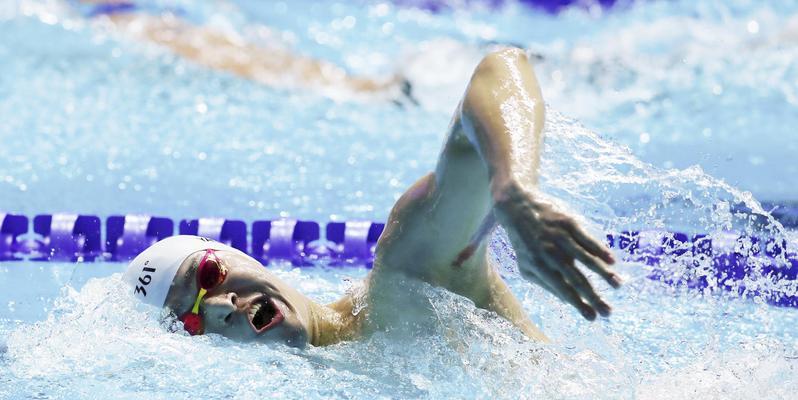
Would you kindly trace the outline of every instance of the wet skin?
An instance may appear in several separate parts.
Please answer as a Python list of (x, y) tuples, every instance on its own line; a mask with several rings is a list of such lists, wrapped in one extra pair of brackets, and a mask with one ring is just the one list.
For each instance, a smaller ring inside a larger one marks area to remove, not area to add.
[[(215, 251), (220, 263), (229, 270), (223, 283), (209, 291), (202, 300), (200, 307), (200, 314), (203, 320), (206, 333), (215, 333), (240, 341), (254, 341), (266, 343), (283, 343), (296, 347), (304, 347), (312, 336), (313, 311), (310, 300), (283, 282), (252, 258), (242, 253), (229, 251)], [(190, 311), (199, 291), (196, 273), (200, 261), (205, 252), (200, 251), (192, 254), (183, 262), (178, 270), (167, 297), (166, 306), (178, 316)], [(252, 312), (257, 304), (261, 307), (265, 316), (263, 321), (255, 320), (258, 330), (253, 324)]]
[[(226, 281), (207, 295), (200, 309), (208, 331), (239, 340), (280, 341), (296, 346), (330, 344), (357, 337), (365, 328), (374, 327), (387, 329), (399, 322), (417, 319), (424, 307), (410, 308), (416, 297), (401, 284), (406, 279), (426, 282), (471, 299), (477, 307), (495, 312), (512, 323), (530, 338), (545, 341), (546, 337), (531, 321), (488, 257), (486, 239), (495, 225), (503, 225), (517, 254), (520, 275), (571, 305), (589, 320), (609, 316), (611, 309), (577, 265), (577, 261), (617, 289), (621, 280), (610, 267), (615, 260), (603, 243), (590, 236), (573, 217), (560, 211), (537, 192), (537, 179), (544, 120), (544, 104), (534, 72), (520, 49), (506, 49), (487, 55), (476, 69), (463, 98), (457, 108), (435, 170), (418, 181), (395, 204), (378, 244), (373, 268), (365, 282), (366, 312), (354, 312), (354, 300), (348, 295), (328, 306), (318, 305), (283, 283), (253, 259), (239, 252), (219, 252), (222, 263), (230, 269)], [(178, 271), (166, 303), (178, 315), (190, 310), (198, 291), (194, 270), (203, 253), (199, 252), (190, 257)], [(284, 316), (284, 320), (259, 334), (252, 326), (249, 318), (252, 302), (265, 296), (271, 299)]]

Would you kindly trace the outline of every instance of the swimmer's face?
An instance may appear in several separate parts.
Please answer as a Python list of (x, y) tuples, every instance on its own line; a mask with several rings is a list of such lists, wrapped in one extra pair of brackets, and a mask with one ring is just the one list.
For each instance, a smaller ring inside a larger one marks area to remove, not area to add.
[[(203, 321), (205, 333), (216, 333), (232, 339), (243, 341), (274, 342), (284, 343), (296, 347), (302, 347), (306, 345), (310, 336), (311, 303), (308, 299), (276, 277), (254, 259), (242, 253), (221, 250), (214, 252), (220, 263), (228, 269), (226, 280), (208, 292), (202, 300), (199, 313)], [(197, 297), (199, 289), (196, 275), (198, 265), (206, 251), (199, 251), (188, 257), (180, 266), (172, 283), (165, 305), (179, 316), (191, 309)]]

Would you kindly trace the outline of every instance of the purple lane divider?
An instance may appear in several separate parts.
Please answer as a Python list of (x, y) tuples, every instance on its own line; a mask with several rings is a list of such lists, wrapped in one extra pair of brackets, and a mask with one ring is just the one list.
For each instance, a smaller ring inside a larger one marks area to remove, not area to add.
[[(628, 231), (606, 235), (607, 243), (613, 248), (626, 254), (625, 259), (652, 265), (650, 278), (669, 284), (701, 289), (708, 287), (710, 282), (717, 282), (717, 287), (748, 297), (758, 296), (771, 304), (798, 308), (798, 297), (794, 289), (798, 279), (798, 254), (784, 238), (760, 238), (732, 232), (690, 236), (682, 232), (656, 231)], [(317, 222), (283, 219), (274, 221), (257, 221), (252, 224), (252, 256), (265, 264), (273, 260), (287, 260), (296, 265), (311, 265), (314, 260), (325, 259), (330, 266), (351, 264), (371, 266), (379, 237), (385, 224), (365, 221), (331, 222), (325, 227), (326, 240), (320, 240), (320, 228)], [(93, 260), (101, 254), (100, 220), (97, 216), (70, 214), (37, 215), (32, 222), (36, 240), (27, 240), (28, 220), (25, 216), (0, 213), (0, 260), (17, 260), (29, 254), (30, 260), (53, 261)], [(106, 221), (106, 236), (105, 249), (109, 259), (119, 261), (130, 260), (152, 244), (174, 233), (174, 223), (169, 219), (140, 215), (110, 216)], [(213, 218), (180, 221), (180, 233), (200, 235), (224, 242), (243, 251), (247, 249), (246, 222)], [(746, 288), (747, 279), (771, 279), (775, 285), (766, 289)]]
[(630, 254), (634, 254), (639, 246), (639, 231), (624, 231), (616, 236), (616, 240), (615, 242), (618, 249), (626, 252)]
[[(578, 0), (519, 0), (518, 2), (534, 9), (553, 14), (557, 13), (571, 6), (575, 7), (586, 8), (591, 5), (598, 6), (606, 9), (612, 7), (618, 0), (594, 0), (590, 1)], [(439, 13), (452, 8), (459, 3), (443, 0), (393, 0), (394, 4), (405, 7), (413, 7), (425, 10), (434, 13)], [(483, 0), (475, 3), (477, 3), (495, 10), (510, 2), (506, 0)]]
[[(750, 273), (750, 269), (746, 261), (749, 253), (755, 249), (754, 242), (749, 238), (741, 236), (735, 233), (728, 232), (714, 235), (712, 243), (713, 247), (713, 256), (712, 265), (717, 282), (720, 287), (730, 290), (737, 285), (734, 283), (743, 279)], [(736, 290), (740, 291), (745, 288), (739, 288)]]
[(349, 262), (366, 262), (367, 266), (371, 266), (376, 249), (376, 244), (384, 228), (384, 224), (365, 221), (350, 221), (346, 222), (331, 222), (326, 225), (326, 239), (336, 245), (333, 248), (335, 257), (340, 261)]
[(625, 236), (628, 241), (623, 243), (628, 252), (632, 255), (632, 259), (650, 265), (657, 265), (663, 255), (663, 243), (666, 239), (668, 232), (662, 231), (642, 231), (640, 232), (627, 232)]
[(670, 284), (683, 283), (690, 285), (695, 283), (686, 281), (682, 282), (682, 277), (672, 271), (671, 265), (683, 265), (685, 261), (683, 256), (692, 254), (693, 243), (686, 234), (678, 232), (671, 232), (663, 230), (648, 230), (637, 232), (624, 232), (620, 235), (622, 248), (629, 254), (628, 260), (643, 263), (652, 267), (649, 278)]
[(103, 15), (107, 15), (109, 16), (119, 14), (129, 13), (137, 10), (136, 4), (132, 2), (123, 1), (115, 3), (98, 4), (94, 6), (86, 12), (86, 18), (94, 18)]
[(674, 256), (681, 256), (690, 252), (691, 252), (693, 245), (688, 235), (678, 232), (667, 232), (663, 237), (661, 243), (663, 254)]
[[(794, 288), (798, 287), (795, 283), (798, 278), (798, 254), (787, 252), (781, 257), (769, 259), (769, 263), (762, 268), (762, 274), (775, 284), (776, 289), (761, 294), (766, 298), (768, 304), (785, 307), (794, 307), (798, 308), (798, 293), (795, 293)], [(787, 291), (783, 290), (785, 282)], [(788, 288), (793, 288), (792, 292)]]
[(309, 221), (299, 221), (291, 219), (282, 219), (273, 221), (255, 221), (252, 225), (252, 257), (266, 264), (273, 260), (285, 260), (290, 261), (295, 265), (311, 265), (309, 261), (305, 259), (311, 243), (320, 239), (319, 225), (315, 222)]
[(174, 224), (171, 219), (144, 215), (126, 215), (124, 216), (110, 216), (106, 221), (106, 234), (105, 251), (110, 254), (110, 259), (116, 261), (130, 261), (141, 252), (156, 242), (174, 234)]
[(102, 253), (100, 232), (101, 222), (98, 216), (70, 214), (35, 215), (33, 222), (33, 231), (41, 237), (36, 240), (34, 247), (35, 256), (32, 260), (41, 261), (75, 261), (79, 259), (86, 261), (92, 261)]
[(588, 2), (577, 0), (520, 0), (519, 2), (526, 5), (543, 10), (549, 13), (557, 13), (568, 7), (573, 6), (583, 7), (588, 4), (609, 8), (613, 6), (617, 0), (593, 0), (592, 2)]
[(19, 241), (18, 236), (28, 233), (28, 218), (24, 216), (0, 213), (0, 260), (22, 260), (14, 254), (23, 251), (22, 243)]
[[(685, 233), (664, 231), (627, 231), (617, 234), (607, 234), (606, 241), (612, 247), (626, 253), (625, 260), (644, 263), (653, 267), (648, 278), (672, 285), (684, 286), (695, 289), (708, 288), (710, 280), (717, 281), (717, 287), (747, 296), (761, 296), (772, 304), (783, 306), (798, 307), (798, 297), (777, 290), (769, 293), (761, 293), (746, 288), (744, 280), (769, 277), (775, 281), (794, 281), (798, 279), (798, 255), (789, 252), (788, 243), (782, 238), (761, 239), (757, 237), (730, 232), (709, 235), (701, 234), (691, 237)], [(754, 267), (765, 262), (762, 268)]]
[(787, 246), (787, 241), (783, 238), (768, 238), (764, 245), (764, 253), (769, 257), (774, 258), (778, 258), (784, 254), (786, 250)]
[(192, 220), (181, 220), (179, 226), (179, 234), (203, 236), (220, 242), (247, 253), (247, 226), (245, 222), (238, 220), (227, 220), (220, 218), (201, 218)]
[(693, 254), (697, 256), (712, 257), (713, 253), (713, 249), (712, 240), (708, 235), (701, 234), (693, 236), (692, 242), (692, 248)]

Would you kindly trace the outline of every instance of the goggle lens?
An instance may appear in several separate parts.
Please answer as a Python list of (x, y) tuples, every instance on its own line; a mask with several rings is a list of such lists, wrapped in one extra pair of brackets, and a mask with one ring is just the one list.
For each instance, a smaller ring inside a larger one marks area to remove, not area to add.
[(197, 272), (199, 286), (209, 291), (221, 284), (226, 279), (227, 269), (219, 263), (218, 259), (214, 255), (213, 259), (209, 257), (205, 259), (205, 262), (200, 265)]

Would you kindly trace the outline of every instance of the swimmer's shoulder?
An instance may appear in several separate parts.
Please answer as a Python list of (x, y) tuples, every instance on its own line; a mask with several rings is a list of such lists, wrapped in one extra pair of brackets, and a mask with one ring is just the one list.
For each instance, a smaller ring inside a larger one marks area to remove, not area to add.
[(400, 265), (406, 264), (411, 253), (421, 257), (428, 251), (429, 241), (423, 239), (428, 235), (424, 232), (423, 214), (429, 203), (435, 190), (435, 174), (430, 172), (415, 182), (396, 202), (391, 211), (384, 230), (378, 242), (375, 260), (375, 267), (386, 265), (391, 265), (392, 270)]

